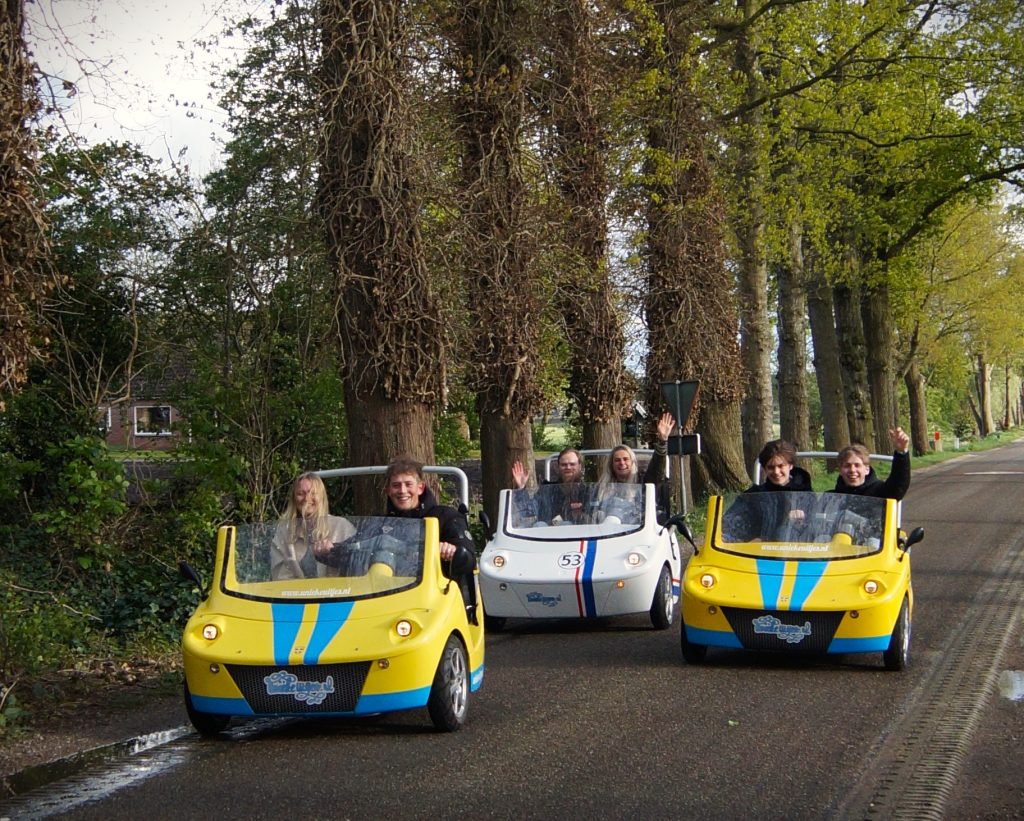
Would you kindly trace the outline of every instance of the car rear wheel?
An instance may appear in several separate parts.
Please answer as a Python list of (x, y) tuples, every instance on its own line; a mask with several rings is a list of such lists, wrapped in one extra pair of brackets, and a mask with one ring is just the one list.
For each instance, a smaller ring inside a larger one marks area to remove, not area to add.
[(217, 714), (201, 712), (194, 707), (188, 685), (184, 682), (184, 698), (187, 715), (194, 728), (204, 737), (214, 737), (224, 730), (230, 722), (230, 717)]
[(667, 629), (673, 624), (675, 616), (675, 603), (672, 593), (672, 582), (670, 570), (667, 566), (663, 566), (654, 595), (650, 611), (650, 617), (655, 628), (660, 630)]
[(886, 670), (899, 671), (905, 669), (909, 660), (909, 651), (911, 632), (911, 623), (908, 599), (904, 598), (897, 621), (890, 639), (889, 647), (883, 653), (883, 661)]
[(469, 684), (468, 664), (465, 650), (461, 642), (455, 635), (450, 635), (448, 639), (437, 668), (428, 700), (428, 712), (435, 727), (439, 730), (449, 732), (459, 730), (466, 721), (468, 706)]
[(704, 661), (708, 649), (706, 645), (695, 644), (689, 641), (686, 632), (686, 626), (684, 622), (681, 629), (681, 648), (683, 659), (690, 664), (699, 664)]

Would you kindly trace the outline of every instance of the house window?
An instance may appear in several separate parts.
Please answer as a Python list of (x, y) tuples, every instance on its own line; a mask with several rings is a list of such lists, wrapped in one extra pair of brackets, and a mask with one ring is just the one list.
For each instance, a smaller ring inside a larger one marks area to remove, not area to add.
[(136, 436), (171, 436), (171, 406), (135, 406), (134, 411), (134, 428)]
[(112, 411), (109, 406), (104, 408), (100, 408), (96, 416), (97, 431), (100, 436), (106, 437), (111, 430), (112, 418)]

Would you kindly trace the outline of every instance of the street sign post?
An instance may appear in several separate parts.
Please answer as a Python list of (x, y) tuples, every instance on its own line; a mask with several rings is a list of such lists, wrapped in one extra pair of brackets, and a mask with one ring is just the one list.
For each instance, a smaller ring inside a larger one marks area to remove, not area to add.
[[(662, 393), (677, 425), (675, 435), (670, 437), (668, 444), (669, 454), (682, 456), (700, 453), (700, 434), (682, 434), (693, 408), (699, 389), (699, 381), (695, 380), (686, 381), (676, 380), (660, 383)], [(678, 473), (683, 514), (688, 513), (685, 470), (685, 461), (680, 457), (680, 469)]]

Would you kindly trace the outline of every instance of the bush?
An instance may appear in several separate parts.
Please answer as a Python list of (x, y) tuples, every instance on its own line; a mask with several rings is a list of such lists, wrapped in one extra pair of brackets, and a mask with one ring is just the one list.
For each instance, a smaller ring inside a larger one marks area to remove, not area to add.
[(77, 601), (72, 605), (67, 594), (56, 590), (34, 589), (18, 583), (10, 569), (2, 568), (0, 572), (0, 683), (9, 683), (19, 676), (67, 664), (75, 654), (90, 645), (98, 621)]

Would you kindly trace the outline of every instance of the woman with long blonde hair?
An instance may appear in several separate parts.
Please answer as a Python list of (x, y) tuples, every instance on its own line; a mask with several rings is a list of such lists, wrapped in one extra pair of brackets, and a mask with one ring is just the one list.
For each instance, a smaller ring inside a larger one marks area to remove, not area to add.
[(271, 578), (275, 580), (307, 578), (337, 574), (338, 570), (322, 563), (335, 543), (342, 541), (355, 533), (355, 528), (346, 518), (330, 515), (325, 485), (318, 474), (306, 471), (297, 477), (291, 487), (287, 506), (278, 523), (271, 549)]

